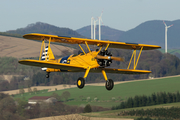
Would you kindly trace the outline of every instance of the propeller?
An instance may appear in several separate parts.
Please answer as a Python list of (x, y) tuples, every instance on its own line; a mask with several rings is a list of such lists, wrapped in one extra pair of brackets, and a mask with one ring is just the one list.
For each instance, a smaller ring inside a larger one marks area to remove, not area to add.
[(110, 56), (106, 56), (98, 55), (97, 54), (96, 59), (101, 59), (110, 60), (123, 61), (124, 61), (124, 58), (116, 57)]

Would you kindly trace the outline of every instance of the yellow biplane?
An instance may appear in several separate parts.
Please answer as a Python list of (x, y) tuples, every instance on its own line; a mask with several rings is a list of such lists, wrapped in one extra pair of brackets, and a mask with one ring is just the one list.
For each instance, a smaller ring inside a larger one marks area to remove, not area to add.
[[(112, 79), (108, 79), (106, 73), (132, 74), (142, 74), (151, 73), (151, 71), (143, 70), (136, 70), (137, 65), (141, 54), (142, 50), (151, 50), (161, 48), (160, 46), (154, 45), (138, 44), (134, 43), (116, 42), (112, 41), (96, 40), (81, 38), (69, 37), (65, 37), (53, 35), (42, 34), (34, 33), (30, 33), (32, 34), (27, 34), (23, 36), (24, 38), (28, 39), (37, 40), (41, 40), (42, 42), (39, 60), (20, 60), (19, 63), (22, 64), (33, 66), (42, 67), (42, 70), (46, 71), (46, 76), (48, 79), (50, 71), (51, 72), (85, 72), (84, 76), (77, 79), (77, 87), (81, 89), (83, 88), (85, 84), (85, 80), (88, 75), (89, 72), (97, 73), (102, 72), (103, 75), (105, 80), (106, 81), (105, 86), (107, 90), (112, 90), (114, 85), (114, 83)], [(51, 49), (50, 44), (51, 42), (55, 42), (73, 44), (78, 44), (81, 50), (81, 52), (77, 55), (70, 55), (56, 60)], [(115, 57), (108, 51), (108, 48), (112, 48), (129, 49), (133, 50), (133, 52), (131, 58), (127, 67), (127, 69), (123, 69), (107, 68), (112, 62), (112, 60), (121, 61), (125, 60), (123, 58)], [(99, 48), (94, 51), (90, 49), (89, 45), (95, 45), (99, 47)], [(85, 52), (83, 48), (82, 49), (82, 44), (84, 44), (87, 46), (88, 52)], [(48, 46), (45, 46), (45, 41), (48, 41)], [(139, 50), (139, 55), (136, 55), (136, 50)], [(130, 69), (131, 62), (133, 65), (133, 69)]]

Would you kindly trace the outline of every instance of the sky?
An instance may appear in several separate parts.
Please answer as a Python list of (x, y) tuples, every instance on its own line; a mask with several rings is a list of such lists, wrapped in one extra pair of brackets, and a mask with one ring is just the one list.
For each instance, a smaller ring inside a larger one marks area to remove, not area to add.
[(46, 23), (60, 27), (64, 27), (76, 30), (83, 27), (91, 24), (91, 17), (94, 17), (96, 19), (102, 14), (103, 25), (120, 30), (126, 31), (131, 29), (135, 27), (144, 22), (151, 20), (166, 20), (171, 21), (175, 20), (180, 19), (180, 0), (0, 0), (0, 32), (4, 32), (8, 30), (14, 30), (19, 28), (23, 28), (30, 24), (38, 22), (42, 22)]

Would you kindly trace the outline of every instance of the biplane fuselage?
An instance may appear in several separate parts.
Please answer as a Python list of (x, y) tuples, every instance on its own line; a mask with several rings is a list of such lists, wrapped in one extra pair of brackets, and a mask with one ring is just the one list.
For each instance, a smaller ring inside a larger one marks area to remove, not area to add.
[[(32, 34), (27, 34), (23, 36), (24, 38), (29, 39), (36, 40), (40, 40), (42, 41), (41, 50), (39, 58), (39, 60), (20, 60), (19, 63), (27, 65), (40, 67), (47, 72), (46, 76), (48, 79), (50, 71), (51, 72), (85, 72), (84, 76), (79, 78), (78, 77), (77, 84), (78, 88), (82, 89), (83, 88), (85, 84), (85, 80), (87, 77), (89, 72), (100, 73), (100, 71), (103, 75), (106, 82), (105, 86), (107, 90), (111, 90), (113, 88), (114, 84), (114, 83), (112, 79), (108, 79), (106, 73), (127, 74), (142, 74), (151, 73), (151, 71), (145, 70), (138, 70), (136, 69), (142, 50), (151, 50), (161, 48), (161, 47), (156, 45), (138, 44), (133, 43), (117, 42), (111, 41), (95, 40), (83, 38), (65, 37), (58, 36), (54, 35), (41, 34), (35, 33), (30, 33)], [(50, 46), (50, 42), (56, 42), (72, 44), (78, 44), (82, 52), (76, 55), (71, 55), (57, 59), (56, 60), (54, 56)], [(124, 61), (124, 59), (122, 58), (112, 56), (112, 55), (108, 50), (108, 48), (112, 48), (127, 49), (133, 50), (131, 58), (127, 67), (127, 69), (107, 68), (112, 62), (112, 60), (120, 61)], [(95, 51), (92, 51), (89, 47), (89, 45), (95, 45), (100, 48)], [(85, 52), (81, 46), (81, 44), (85, 44), (89, 52)], [(45, 46), (45, 40), (49, 41), (49, 42), (48, 46)], [(135, 54), (137, 50), (139, 50), (139, 54)]]
[[(82, 66), (86, 68), (88, 68), (90, 65), (92, 70), (92, 68), (96, 68), (100, 66), (99, 65), (97, 61), (98, 60), (94, 58), (98, 55), (99, 51), (91, 51), (93, 52), (89, 52), (85, 54), (83, 53), (77, 54), (79, 55), (74, 54), (67, 56), (61, 58), (56, 60), (51, 60), (51, 62), (60, 63), (72, 65)], [(86, 70), (78, 70), (80, 69), (74, 70), (70, 70), (58, 69), (48, 68), (47, 67), (46, 72), (83, 72)]]

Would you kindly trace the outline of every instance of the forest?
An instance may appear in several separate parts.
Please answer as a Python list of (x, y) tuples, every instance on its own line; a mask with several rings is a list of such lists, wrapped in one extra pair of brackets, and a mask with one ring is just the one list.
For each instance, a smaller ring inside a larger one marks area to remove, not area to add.
[[(140, 117), (141, 115), (141, 118), (136, 119), (139, 120), (152, 120), (152, 118), (158, 118), (158, 120), (167, 120), (176, 119), (180, 119), (180, 113), (179, 115), (180, 109), (179, 107), (164, 107), (160, 108), (142, 109), (136, 109), (135, 107), (151, 106), (161, 104), (171, 103), (180, 102), (180, 94), (178, 90), (176, 93), (167, 93), (165, 92), (153, 93), (149, 96), (143, 95), (141, 96), (137, 96), (137, 95), (133, 98), (131, 97), (127, 99), (127, 100), (120, 103), (120, 105), (112, 107), (112, 110), (120, 109), (131, 108), (135, 108), (132, 110), (125, 110), (118, 113), (118, 116), (135, 116)], [(145, 118), (146, 117), (148, 118)]]
[[(41, 68), (29, 66), (22, 65), (17, 62), (21, 59), (19, 59), (10, 57), (0, 57), (0, 75), (15, 75), (17, 76), (13, 77), (11, 81), (8, 81), (0, 77), (0, 91), (3, 91), (16, 89), (25, 88), (33, 86), (46, 85), (70, 84), (76, 84), (76, 81), (79, 77), (84, 75), (84, 73), (68, 73), (64, 72), (58, 73), (50, 73), (50, 75), (49, 79), (45, 78), (46, 73), (45, 71), (41, 71)], [(178, 58), (174, 55), (168, 54), (164, 54), (157, 50), (153, 50), (149, 51), (146, 51), (142, 52), (137, 68), (138, 69), (146, 70), (150, 70), (153, 72), (149, 74), (140, 75), (136, 75), (116, 74), (107, 74), (107, 76), (115, 81), (124, 81), (141, 79), (145, 79), (151, 77), (155, 78), (158, 77), (162, 77), (167, 76), (176, 75), (180, 74), (180, 59)], [(122, 68), (126, 69), (130, 60), (132, 52), (131, 50), (113, 49), (109, 49), (113, 55), (114, 56), (124, 57), (125, 58), (125, 62), (121, 62), (113, 61), (113, 62), (110, 67), (115, 68)], [(99, 73), (89, 73), (85, 83), (104, 82), (103, 74)], [(26, 77), (30, 78), (28, 80), (24, 80), (25, 76)], [(74, 53), (74, 54), (77, 53), (77, 49)], [(35, 58), (31, 58), (29, 59), (33, 59)]]
[(167, 92), (169, 93), (164, 92), (156, 93), (152, 93), (151, 96), (147, 96), (145, 95), (139, 96), (137, 95), (133, 98), (131, 97), (126, 100), (128, 101), (124, 101), (120, 103), (121, 104), (117, 106), (113, 106), (112, 109), (113, 110), (117, 109), (132, 108), (136, 107), (149, 106), (161, 104), (172, 103), (176, 102), (180, 102), (180, 94), (178, 90), (176, 93), (171, 93)]

